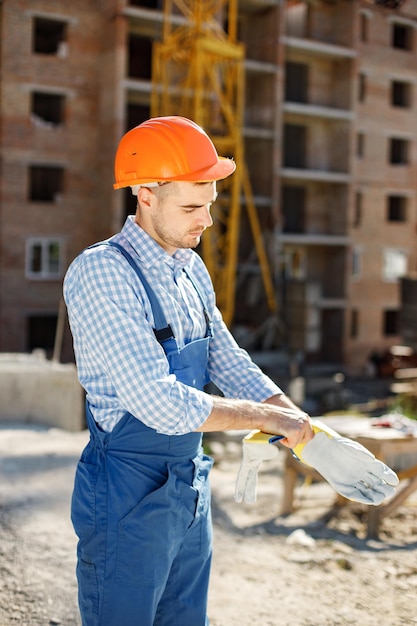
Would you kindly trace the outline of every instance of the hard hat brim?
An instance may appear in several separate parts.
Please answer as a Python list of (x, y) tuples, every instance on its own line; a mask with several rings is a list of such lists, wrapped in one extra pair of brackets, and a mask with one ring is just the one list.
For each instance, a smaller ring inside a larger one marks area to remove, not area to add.
[(197, 182), (210, 182), (224, 179), (233, 173), (236, 168), (236, 164), (232, 159), (224, 157), (218, 157), (218, 161), (214, 165), (174, 178), (171, 180)]
[[(192, 182), (209, 182), (221, 180), (226, 178), (234, 172), (236, 168), (236, 164), (233, 159), (225, 157), (218, 157), (218, 161), (210, 167), (204, 169), (174, 177), (165, 178), (163, 177), (157, 182), (173, 182), (177, 181)], [(149, 177), (143, 178), (136, 176), (130, 180), (113, 184), (113, 189), (118, 189), (136, 185), (140, 185), (149, 181)]]

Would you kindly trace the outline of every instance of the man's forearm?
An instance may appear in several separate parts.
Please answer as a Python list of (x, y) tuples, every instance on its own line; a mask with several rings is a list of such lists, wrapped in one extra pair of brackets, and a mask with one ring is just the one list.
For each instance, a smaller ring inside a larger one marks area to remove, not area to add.
[(285, 394), (279, 394), (262, 403), (246, 400), (236, 400), (213, 396), (213, 407), (212, 411), (207, 419), (197, 431), (204, 432), (239, 430), (249, 430), (258, 429), (273, 434), (282, 435), (286, 438), (282, 442), (292, 448), (299, 443), (309, 441), (313, 435), (308, 415), (291, 402)]

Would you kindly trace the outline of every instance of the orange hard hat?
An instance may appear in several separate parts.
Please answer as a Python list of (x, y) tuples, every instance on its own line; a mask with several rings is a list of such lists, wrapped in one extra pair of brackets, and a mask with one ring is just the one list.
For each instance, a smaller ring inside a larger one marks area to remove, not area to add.
[(222, 180), (234, 172), (236, 166), (232, 159), (219, 157), (213, 143), (204, 130), (194, 122), (181, 116), (153, 117), (127, 132), (120, 141), (115, 158), (115, 189), (153, 182), (176, 181), (185, 181), (200, 182)]

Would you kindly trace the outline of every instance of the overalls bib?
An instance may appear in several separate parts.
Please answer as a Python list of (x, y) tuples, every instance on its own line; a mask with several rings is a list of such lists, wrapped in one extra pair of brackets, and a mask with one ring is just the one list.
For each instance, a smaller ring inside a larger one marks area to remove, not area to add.
[[(77, 551), (77, 574), (79, 590), (79, 603), (83, 626), (207, 626), (206, 607), (212, 548), (212, 535), (208, 476), (213, 460), (202, 452), (201, 433), (194, 432), (178, 436), (161, 435), (127, 412), (112, 431), (107, 433), (98, 428), (88, 405), (86, 412), (90, 438), (77, 466), (72, 502), (71, 518), (79, 540)], [(155, 333), (166, 353), (170, 368), (180, 381), (201, 390), (207, 382), (208, 347), (211, 335), (211, 324), (203, 302), (207, 325), (206, 336), (179, 349), (153, 292), (136, 264), (125, 249), (110, 240), (108, 244), (116, 246), (127, 259), (140, 278), (150, 300), (155, 320)]]

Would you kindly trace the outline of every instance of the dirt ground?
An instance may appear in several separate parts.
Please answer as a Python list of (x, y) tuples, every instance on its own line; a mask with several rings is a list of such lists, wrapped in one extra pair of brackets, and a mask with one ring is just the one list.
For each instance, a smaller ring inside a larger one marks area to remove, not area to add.
[[(282, 492), (282, 451), (277, 459), (264, 464), (259, 477), (258, 502), (254, 505), (237, 504), (233, 501), (234, 485), (240, 461), (240, 445), (232, 438), (220, 441), (213, 438), (208, 442), (216, 460), (212, 475), (214, 535), (214, 555), (209, 604), (210, 626), (333, 626), (353, 624), (363, 626), (399, 626), (417, 623), (417, 541), (416, 494), (408, 499), (392, 517), (384, 520), (378, 540), (366, 540), (366, 507), (352, 504), (342, 509), (337, 516), (325, 523), (324, 518), (334, 499), (334, 491), (326, 483), (298, 484), (296, 494), (297, 510), (287, 518), (279, 515)], [(70, 433), (55, 429), (32, 426), (4, 426), (0, 426), (0, 626), (22, 625), (27, 626), (79, 626), (76, 595), (75, 564), (76, 541), (69, 519), (69, 504), (75, 465), (87, 438), (87, 432)]]

